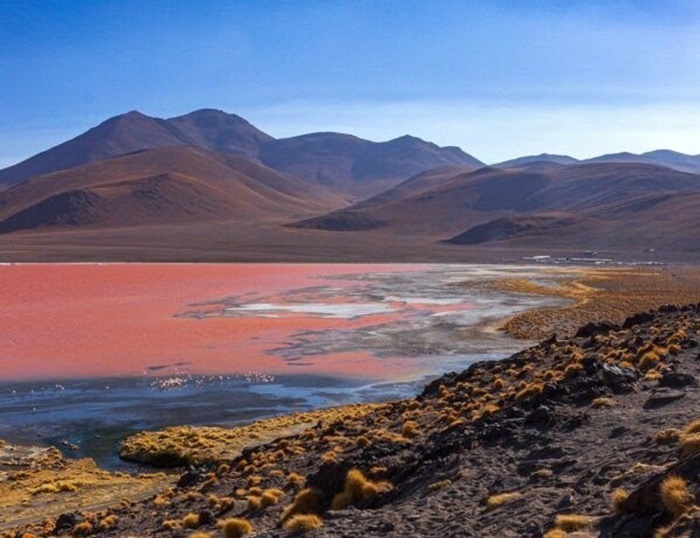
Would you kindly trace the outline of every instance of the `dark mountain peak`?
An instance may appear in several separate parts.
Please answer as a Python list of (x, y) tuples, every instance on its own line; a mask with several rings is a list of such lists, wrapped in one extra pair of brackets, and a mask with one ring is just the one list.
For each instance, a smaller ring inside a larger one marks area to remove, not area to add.
[(514, 167), (535, 164), (542, 164), (546, 163), (562, 165), (569, 165), (578, 163), (579, 160), (567, 155), (561, 155), (545, 153), (540, 153), (542, 154), (525, 156), (501, 162), (493, 165), (495, 167), (501, 168)]
[(217, 126), (234, 124), (252, 126), (247, 120), (235, 114), (228, 113), (218, 109), (209, 109), (207, 108), (194, 111), (187, 114), (171, 118), (165, 121), (171, 122), (190, 121), (201, 126)]

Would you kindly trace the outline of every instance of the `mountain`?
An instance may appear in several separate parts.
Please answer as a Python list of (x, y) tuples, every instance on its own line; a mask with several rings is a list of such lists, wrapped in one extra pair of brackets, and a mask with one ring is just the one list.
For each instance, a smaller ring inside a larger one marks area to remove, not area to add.
[(639, 154), (626, 152), (604, 155), (581, 161), (583, 163), (638, 163), (653, 164), (666, 167), (683, 172), (694, 173), (700, 173), (700, 155), (693, 156), (669, 150), (657, 150)]
[(441, 147), (411, 136), (405, 136), (386, 142), (373, 142), (350, 135), (335, 133), (315, 133), (271, 142), (262, 147), (260, 158), (266, 165), (293, 175), (309, 179), (355, 197), (361, 198), (376, 194), (397, 184), (408, 177), (431, 168), (448, 165), (465, 165), (479, 168), (484, 164), (456, 147)]
[(190, 146), (228, 154), (244, 156), (278, 170), (318, 184), (324, 185), (357, 199), (381, 192), (414, 174), (438, 166), (460, 164), (483, 166), (481, 162), (455, 147), (442, 148), (414, 137), (406, 136), (389, 141), (376, 143), (350, 135), (333, 133), (316, 133), (278, 140), (261, 131), (239, 116), (212, 109), (205, 109), (169, 119), (153, 118), (135, 111), (111, 118), (82, 134), (13, 166), (0, 171), (0, 187), (13, 185), (35, 176), (68, 169), (102, 159), (121, 155), (145, 149), (178, 146)]
[(499, 168), (517, 167), (534, 164), (545, 163), (550, 163), (562, 165), (570, 165), (579, 163), (579, 160), (566, 155), (559, 155), (543, 153), (539, 155), (525, 156), (491, 165), (492, 167)]
[(170, 125), (166, 121), (148, 117), (135, 111), (109, 119), (75, 138), (51, 148), (13, 166), (0, 171), (0, 183), (11, 185), (37, 175), (68, 169), (98, 160), (148, 148), (187, 145), (188, 141)]
[(150, 117), (135, 111), (111, 118), (82, 134), (74, 138), (15, 165), (0, 171), (0, 184), (12, 185), (34, 176), (71, 168), (106, 158), (113, 157), (145, 149), (178, 146), (190, 146), (256, 158), (260, 145), (271, 140), (270, 136), (257, 129), (242, 118), (216, 110), (205, 109), (167, 120)]
[[(595, 237), (604, 237), (604, 243), (622, 246), (626, 240), (633, 244), (644, 244), (650, 236), (644, 220), (649, 218), (657, 229), (653, 234), (658, 242), (666, 234), (679, 234), (684, 225), (692, 225), (696, 219), (688, 202), (681, 206), (681, 201), (700, 195), (700, 176), (651, 165), (632, 163), (605, 163), (529, 168), (484, 168), (450, 177), (449, 173), (431, 178), (430, 174), (419, 175), (376, 197), (293, 225), (305, 229), (345, 231), (372, 230), (396, 236), (406, 235), (427, 240), (445, 240), (458, 244), (475, 244), (531, 238), (536, 243), (582, 244)], [(700, 238), (700, 232), (680, 233), (689, 245), (689, 236)]]
[(263, 144), (274, 140), (271, 136), (261, 131), (239, 116), (212, 109), (203, 109), (181, 116), (168, 119), (167, 123), (173, 127), (188, 141), (189, 145), (205, 148), (224, 153), (239, 154), (255, 160)]
[(0, 232), (5, 233), (28, 229), (101, 227), (108, 228), (210, 221), (275, 222), (337, 206), (343, 199), (321, 188), (312, 188), (302, 181), (279, 173), (241, 157), (226, 155), (192, 147), (169, 147), (144, 150), (33, 178), (0, 193)]

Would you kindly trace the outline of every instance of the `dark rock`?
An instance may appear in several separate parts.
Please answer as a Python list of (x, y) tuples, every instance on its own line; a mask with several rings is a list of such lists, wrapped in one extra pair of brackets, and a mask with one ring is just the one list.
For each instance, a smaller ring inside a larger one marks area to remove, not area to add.
[(634, 389), (634, 385), (637, 379), (637, 375), (633, 370), (606, 363), (602, 363), (601, 367), (598, 371), (599, 378), (602, 383), (611, 388), (615, 393), (628, 392)]
[(204, 525), (215, 523), (217, 520), (215, 513), (212, 510), (206, 509), (199, 511), (199, 524)]
[(558, 501), (556, 505), (555, 505), (557, 509), (562, 509), (567, 508), (573, 505), (574, 503), (574, 498), (572, 494), (569, 494), (565, 495)]
[(203, 474), (197, 471), (193, 470), (188, 470), (182, 475), (180, 477), (177, 483), (177, 487), (183, 488), (187, 488), (192, 486), (199, 482), (204, 478)]
[(650, 312), (646, 312), (644, 313), (639, 313), (627, 318), (624, 322), (621, 328), (627, 329), (640, 324), (646, 323), (654, 319), (654, 314)]
[(655, 409), (669, 404), (684, 397), (685, 393), (677, 390), (663, 389), (658, 389), (646, 401), (643, 406), (644, 409)]
[(604, 321), (600, 322), (593, 322), (589, 323), (582, 327), (578, 329), (577, 333), (575, 334), (575, 338), (586, 338), (600, 334), (606, 334), (612, 330), (616, 330), (620, 327), (614, 324)]
[(671, 303), (660, 306), (658, 309), (658, 312), (665, 313), (673, 313), (681, 311), (681, 306), (675, 303)]
[(70, 530), (77, 524), (83, 521), (84, 519), (79, 513), (75, 512), (61, 514), (57, 519), (53, 533), (57, 533), (64, 532)]
[(619, 426), (612, 429), (608, 437), (612, 439), (621, 437), (631, 432), (630, 428), (623, 426)]
[(540, 405), (529, 414), (525, 420), (525, 424), (545, 424), (550, 425), (555, 423), (556, 419), (555, 415), (551, 408), (545, 405)]
[(659, 386), (673, 388), (682, 388), (688, 386), (697, 386), (697, 381), (695, 377), (689, 374), (667, 370), (666, 369), (658, 382)]

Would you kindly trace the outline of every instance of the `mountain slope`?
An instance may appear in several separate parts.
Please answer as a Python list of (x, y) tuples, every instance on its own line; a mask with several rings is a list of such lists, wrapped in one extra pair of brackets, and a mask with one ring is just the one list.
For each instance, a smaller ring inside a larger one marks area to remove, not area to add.
[(153, 147), (188, 145), (189, 141), (164, 120), (154, 119), (135, 111), (111, 118), (82, 134), (6, 169), (0, 170), (0, 184), (12, 185), (31, 177), (60, 170), (64, 170), (98, 160)]
[(172, 147), (145, 150), (34, 178), (0, 193), (0, 230), (5, 232), (46, 227), (85, 226), (118, 227), (148, 224), (178, 223), (209, 220), (278, 221), (339, 205), (343, 200), (323, 189), (310, 187), (300, 180), (279, 173), (240, 157), (226, 156), (205, 150), (186, 147)]
[(567, 155), (559, 155), (545, 153), (538, 155), (525, 156), (505, 161), (490, 166), (500, 168), (517, 167), (537, 163), (550, 163), (564, 165), (570, 165), (579, 163), (579, 160)]
[(333, 133), (316, 133), (278, 140), (261, 131), (239, 116), (212, 109), (204, 109), (169, 119), (152, 118), (135, 111), (111, 118), (82, 134), (13, 166), (0, 171), (0, 186), (11, 186), (34, 176), (68, 169), (102, 159), (121, 155), (144, 149), (178, 146), (191, 146), (258, 160), (275, 169), (329, 187), (358, 199), (383, 191), (415, 173), (439, 166), (461, 164), (478, 167), (483, 164), (455, 147), (442, 148), (414, 137), (406, 136), (386, 142), (376, 143), (350, 135)]
[(316, 133), (291, 138), (275, 140), (264, 145), (260, 155), (262, 162), (276, 169), (317, 182), (358, 198), (374, 195), (399, 183), (406, 178), (432, 168), (449, 165), (464, 165), (476, 168), (483, 166), (481, 162), (457, 148), (452, 147), (442, 148), (414, 137), (405, 136), (386, 142), (372, 142), (349, 135), (334, 133)]
[(586, 163), (636, 163), (653, 164), (670, 168), (679, 171), (691, 173), (700, 173), (700, 155), (693, 156), (669, 150), (657, 150), (639, 154), (625, 152), (612, 154), (608, 154), (592, 158), (581, 162)]
[(529, 237), (546, 238), (549, 234), (555, 242), (557, 237), (579, 242), (584, 237), (612, 231), (617, 227), (627, 227), (629, 231), (610, 238), (621, 245), (623, 237), (630, 238), (636, 234), (642, 242), (645, 238), (640, 230), (649, 228), (642, 225), (645, 218), (650, 219), (659, 228), (654, 237), (660, 238), (669, 230), (677, 231), (691, 216), (686, 214), (693, 209), (679, 207), (672, 217), (663, 214), (674, 209), (655, 209), (653, 215), (645, 212), (664, 201), (664, 196), (677, 197), (677, 203), (686, 196), (700, 192), (700, 177), (656, 166), (632, 163), (628, 164), (595, 164), (564, 166), (559, 165), (501, 169), (485, 168), (466, 173), (433, 177), (419, 175), (376, 197), (330, 213), (294, 224), (299, 227), (332, 230), (384, 229), (389, 233), (407, 234), (437, 239), (451, 238), (453, 243), (472, 244)]
[(178, 132), (188, 140), (191, 145), (226, 153), (242, 155), (252, 159), (256, 159), (262, 145), (273, 140), (271, 136), (261, 131), (239, 116), (212, 109), (203, 109), (191, 113), (166, 120), (168, 124), (176, 128)]

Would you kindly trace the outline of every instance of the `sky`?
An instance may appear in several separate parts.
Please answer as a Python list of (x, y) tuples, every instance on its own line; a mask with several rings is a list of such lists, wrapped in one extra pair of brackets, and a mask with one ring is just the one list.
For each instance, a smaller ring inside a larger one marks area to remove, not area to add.
[(641, 152), (664, 148), (700, 155), (700, 3), (696, 0), (439, 0), (320, 0), (195, 1), (173, 0), (0, 0), (0, 167), (8, 166), (77, 135), (108, 118), (134, 109), (155, 117), (172, 117), (202, 108), (215, 108), (240, 115), (275, 138), (320, 131), (348, 132), (377, 142), (409, 134), (443, 145), (456, 145), (487, 163), (546, 152), (584, 158), (621, 151)]

